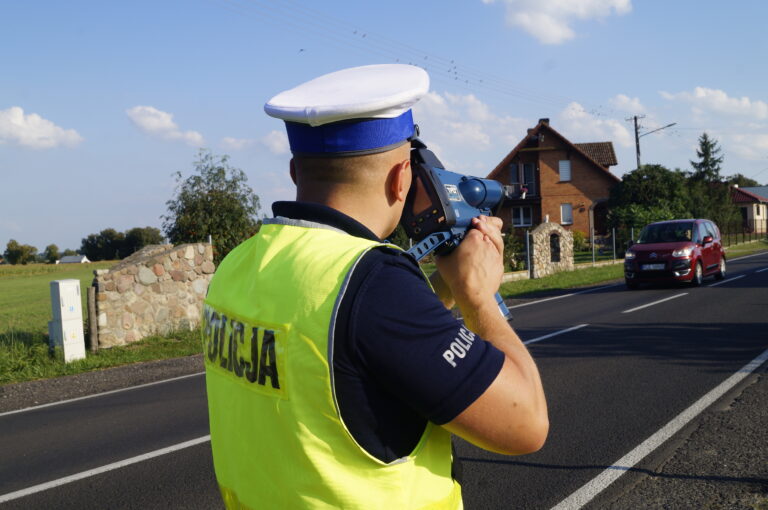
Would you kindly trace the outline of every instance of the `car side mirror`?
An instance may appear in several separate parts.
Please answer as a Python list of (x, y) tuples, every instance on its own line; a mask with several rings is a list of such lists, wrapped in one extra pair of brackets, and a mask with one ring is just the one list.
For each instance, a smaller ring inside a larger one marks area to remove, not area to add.
[(713, 237), (708, 235), (703, 238), (703, 245), (705, 245), (713, 242)]

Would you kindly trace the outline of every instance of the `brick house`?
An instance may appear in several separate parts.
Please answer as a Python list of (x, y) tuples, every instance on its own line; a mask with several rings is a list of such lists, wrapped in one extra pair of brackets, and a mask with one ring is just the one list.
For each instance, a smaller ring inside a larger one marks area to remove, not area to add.
[(616, 156), (611, 142), (584, 143), (573, 144), (549, 125), (549, 119), (544, 118), (527, 133), (526, 137), (500, 162), (487, 177), (514, 187), (516, 192), (513, 198), (505, 201), (498, 214), (508, 226), (523, 227), (534, 226), (546, 221), (556, 222), (571, 230), (578, 230), (589, 236), (593, 227), (596, 235), (607, 234), (606, 214), (610, 189), (621, 180), (609, 172), (609, 167), (617, 164)]
[(733, 203), (740, 209), (744, 226), (751, 232), (764, 233), (768, 231), (768, 186), (748, 187), (743, 187), (733, 186), (731, 189)]

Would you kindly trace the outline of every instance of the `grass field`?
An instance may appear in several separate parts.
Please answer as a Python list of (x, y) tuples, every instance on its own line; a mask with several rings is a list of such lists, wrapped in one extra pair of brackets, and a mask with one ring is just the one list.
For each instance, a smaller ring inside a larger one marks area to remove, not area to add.
[(0, 266), (0, 384), (52, 377), (135, 362), (189, 355), (200, 352), (199, 332), (181, 332), (163, 337), (152, 337), (128, 346), (102, 350), (95, 354), (88, 353), (87, 359), (68, 364), (49, 354), (47, 339), (47, 323), (52, 317), (50, 294), (50, 282), (54, 280), (71, 279), (80, 279), (84, 320), (87, 316), (86, 299), (86, 289), (91, 285), (94, 269), (109, 268), (117, 262), (112, 261), (87, 264), (57, 265), (35, 264), (23, 266)]
[(87, 315), (86, 298), (86, 289), (92, 284), (94, 269), (108, 268), (117, 263), (113, 261), (84, 264), (59, 265), (45, 264), (36, 264), (13, 266), (0, 266), (0, 343), (4, 343), (5, 338), (12, 335), (17, 341), (34, 342), (43, 341), (47, 335), (47, 322), (52, 318), (50, 295), (50, 282), (55, 280), (72, 279), (80, 279), (84, 319)]

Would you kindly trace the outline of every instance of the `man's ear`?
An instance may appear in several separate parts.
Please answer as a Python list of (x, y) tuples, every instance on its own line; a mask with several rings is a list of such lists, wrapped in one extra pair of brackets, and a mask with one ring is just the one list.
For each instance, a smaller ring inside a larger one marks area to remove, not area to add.
[(390, 190), (392, 197), (397, 201), (405, 201), (410, 187), (412, 178), (410, 164), (410, 159), (405, 159), (393, 167), (392, 170), (393, 174), (390, 183)]
[(297, 184), (295, 163), (293, 158), (291, 158), (289, 165), (289, 170), (290, 176), (295, 186)]

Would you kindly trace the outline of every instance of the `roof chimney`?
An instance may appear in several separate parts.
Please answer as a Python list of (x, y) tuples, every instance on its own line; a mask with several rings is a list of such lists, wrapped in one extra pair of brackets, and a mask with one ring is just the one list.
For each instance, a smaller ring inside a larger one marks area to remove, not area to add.
[(540, 124), (549, 125), (549, 118), (540, 118), (539, 121)]

